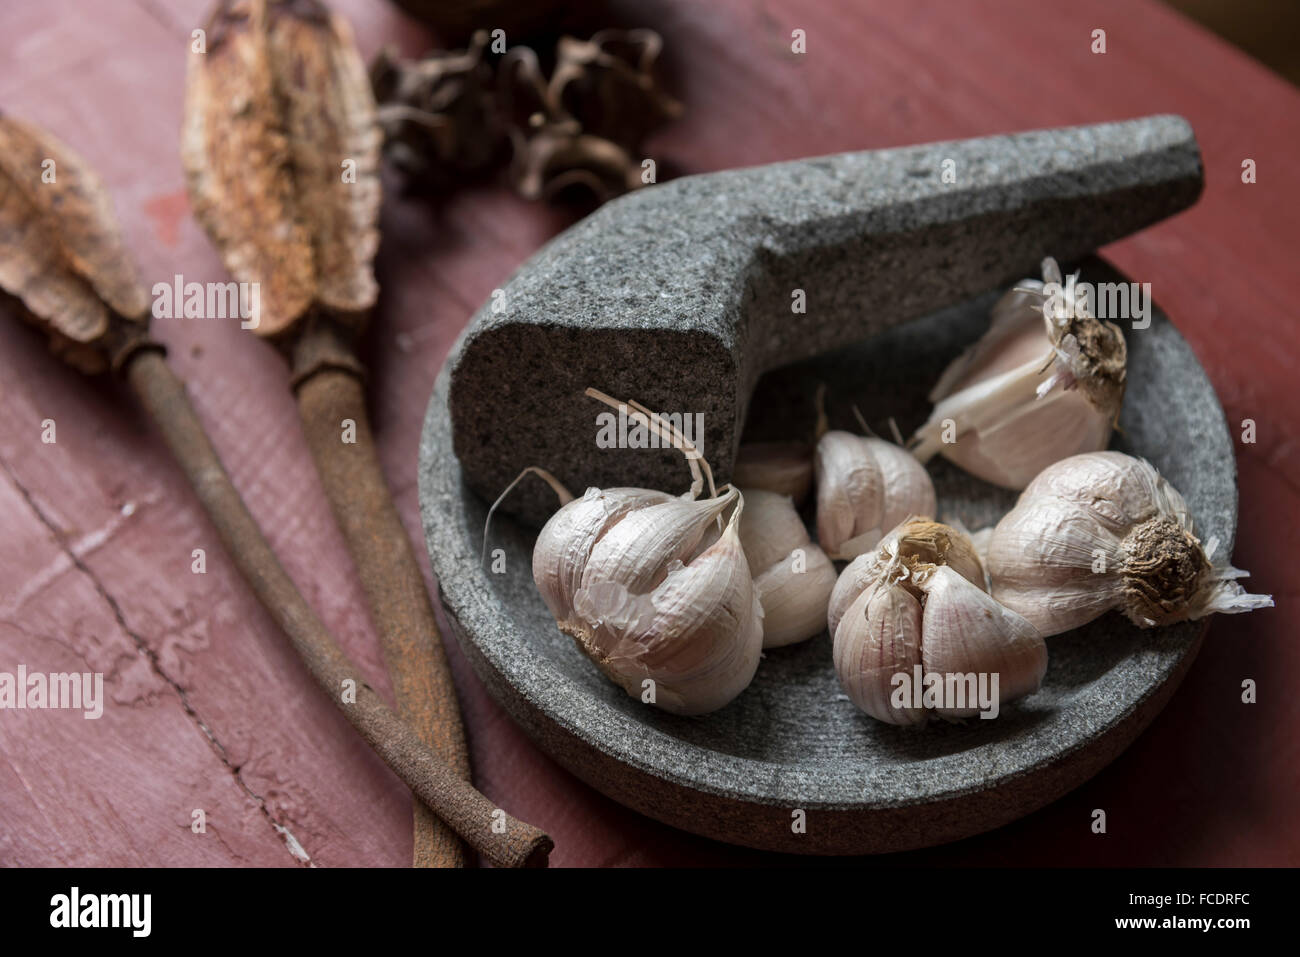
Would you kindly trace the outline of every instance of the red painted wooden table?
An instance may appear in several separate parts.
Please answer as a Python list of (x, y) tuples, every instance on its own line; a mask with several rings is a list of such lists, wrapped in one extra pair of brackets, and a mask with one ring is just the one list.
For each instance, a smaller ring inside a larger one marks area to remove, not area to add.
[[(1300, 210), (1300, 91), (1153, 0), (1100, 2), (655, 2), (636, 5), (638, 19), (664, 33), (673, 86), (689, 112), (650, 143), (650, 153), (691, 173), (843, 151), (1177, 111), (1192, 122), (1205, 155), (1207, 191), (1193, 210), (1103, 251), (1123, 270), (1146, 282), (1205, 364), (1236, 434), (1252, 418), (1258, 441), (1237, 444), (1242, 499), (1235, 564), (1253, 571), (1252, 590), (1273, 593), (1278, 609), (1216, 621), (1186, 683), (1147, 733), (1110, 768), (1056, 804), (995, 833), (902, 857), (911, 863), (1300, 864), (1297, 808), (1300, 647), (1291, 618), (1300, 581), (1293, 549), (1300, 517), (1300, 340), (1292, 290)], [(66, 711), (0, 711), (0, 863), (12, 865), (404, 865), (411, 854), (410, 796), (317, 690), (234, 571), (161, 443), (115, 383), (85, 381), (49, 355), (42, 339), (0, 311), (0, 671), (103, 671), (108, 705), (99, 721)], [(215, 252), (189, 214), (176, 147), (189, 32), (204, 22), (210, 0), (11, 0), (0, 7), (0, 108), (48, 127), (102, 171), (146, 282), (225, 280)], [(419, 536), (415, 449), (431, 384), (454, 337), (489, 292), (566, 221), (565, 216), (484, 186), (439, 206), (389, 195), (377, 268), (384, 295), (370, 337), (373, 415), (386, 468), (411, 534)], [(155, 321), (230, 471), (290, 572), (378, 689), (389, 689), (362, 597), (313, 471), (279, 360), (230, 320)], [(553, 865), (762, 864), (782, 859), (681, 834), (613, 804), (554, 765), (500, 712), (454, 647), (451, 651), (479, 787), (511, 813), (545, 828), (556, 840)], [(339, 0), (368, 59), (386, 42), (417, 54), (428, 37), (384, 0)], [(1107, 810), (1108, 834), (1090, 832), (1092, 809)], [(789, 52), (794, 28), (806, 30), (807, 54)], [(1258, 704), (1241, 703), (1244, 679), (1258, 683)], [(191, 572), (194, 548), (207, 549), (206, 574)], [(1092, 30), (1106, 30), (1106, 53), (1092, 53)], [(1242, 183), (1244, 159), (1256, 161), (1258, 182)], [(41, 442), (44, 419), (56, 421), (56, 443)], [(191, 832), (194, 809), (205, 811), (207, 833)]]

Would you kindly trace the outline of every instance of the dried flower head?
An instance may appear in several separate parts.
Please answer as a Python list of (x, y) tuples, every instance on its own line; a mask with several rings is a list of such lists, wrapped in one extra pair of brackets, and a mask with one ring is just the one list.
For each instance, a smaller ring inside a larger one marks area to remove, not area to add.
[(646, 29), (618, 30), (611, 29), (598, 32), (587, 41), (563, 36), (557, 46), (557, 62), (547, 89), (548, 106), (554, 113), (562, 113), (576, 120), (585, 132), (611, 141), (634, 153), (646, 137), (665, 122), (681, 115), (683, 105), (666, 93), (656, 78), (655, 67), (662, 49), (662, 39), (656, 32)]
[(504, 56), (500, 65), (500, 100), (512, 147), (512, 156), (508, 176), (513, 187), (526, 199), (551, 198), (574, 186), (589, 193), (600, 203), (639, 186), (639, 169), (628, 152), (612, 141), (585, 133), (577, 120), (554, 107), (548, 93), (548, 85), (535, 52), (528, 47), (515, 47)]
[(128, 255), (107, 194), (97, 175), (77, 154), (43, 130), (0, 113), (0, 288), (21, 301), (26, 317), (48, 332), (54, 353), (84, 373), (101, 373), (121, 357), (123, 348), (146, 336), (149, 300)]
[(181, 152), (195, 213), (218, 248), (228, 270), (237, 280), (261, 284), (257, 332), (276, 337), (293, 327), (314, 304), (359, 323), (378, 296), (371, 263), (378, 244), (380, 136), (369, 81), (347, 24), (316, 0), (221, 0), (208, 25), (206, 51), (191, 54)]
[(383, 49), (371, 66), (371, 81), (378, 104), (378, 119), (384, 137), (386, 154), (401, 171), (424, 186), (442, 189), (491, 167), (503, 154), (508, 138), (495, 102), (495, 71), (485, 55), (489, 41), (487, 31), (476, 30), (465, 50), (436, 51), (418, 60), (399, 60), (392, 49)]
[(596, 34), (589, 42), (563, 37), (557, 48), (557, 66), (548, 82), (533, 50), (516, 46), (501, 61), (501, 97), (513, 147), (510, 181), (525, 198), (549, 198), (576, 186), (602, 202), (643, 185), (641, 159), (637, 153), (642, 138), (666, 118), (680, 114), (681, 106), (656, 84), (652, 70), (661, 43), (657, 34), (647, 30), (607, 31)]

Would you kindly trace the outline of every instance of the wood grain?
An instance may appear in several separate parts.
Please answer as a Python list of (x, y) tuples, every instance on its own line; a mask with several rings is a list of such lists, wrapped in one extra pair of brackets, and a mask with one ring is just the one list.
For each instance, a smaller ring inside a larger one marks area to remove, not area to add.
[[(1300, 650), (1286, 616), (1300, 577), (1283, 552), (1300, 521), (1300, 406), (1294, 396), (1300, 342), (1290, 291), (1300, 209), (1300, 92), (1157, 2), (772, 2), (652, 0), (615, 11), (666, 35), (665, 57), (688, 114), (649, 144), (650, 154), (686, 173), (842, 151), (1177, 111), (1192, 121), (1205, 155), (1207, 192), (1193, 210), (1103, 251), (1119, 268), (1145, 281), (1204, 362), (1234, 428), (1253, 418), (1259, 441), (1238, 447), (1242, 507), (1235, 563), (1254, 572), (1252, 590), (1274, 593), (1280, 609), (1217, 621), (1184, 686), (1154, 726), (1114, 765), (1057, 804), (993, 834), (904, 857), (911, 863), (1296, 864)], [(0, 342), (0, 669), (103, 669), (113, 704), (98, 723), (64, 712), (0, 712), (0, 864), (165, 864), (400, 865), (410, 858), (409, 795), (320, 695), (240, 582), (159, 442), (112, 383), (89, 384), (48, 357), (40, 337), (4, 315)], [(207, 2), (51, 0), (0, 7), (0, 108), (46, 126), (94, 164), (109, 185), (145, 281), (225, 279), (215, 254), (187, 213), (178, 156), (181, 87), (189, 32), (205, 19)], [(376, 441), (405, 523), (418, 536), (414, 465), (420, 424), (433, 380), (455, 335), (495, 286), (569, 218), (484, 187), (436, 206), (389, 192), (378, 265), (382, 294), (368, 348)], [(310, 463), (278, 360), (229, 321), (158, 320), (155, 331), (166, 341), (229, 470), (292, 576), (383, 695), (389, 691), (362, 597)], [(682, 835), (616, 806), (555, 767), (499, 711), (451, 648), (479, 787), (502, 806), (555, 837), (554, 865), (751, 864), (783, 860)], [(340, 1), (367, 58), (389, 41), (416, 53), (428, 38), (384, 0)], [(190, 810), (210, 807), (207, 835), (189, 832)], [(1091, 835), (1090, 812), (1107, 808), (1111, 833)], [(1258, 681), (1259, 704), (1240, 704), (1242, 679)], [(191, 574), (191, 549), (207, 547), (207, 574)], [(792, 29), (807, 31), (807, 55), (788, 52)], [(1089, 52), (1093, 28), (1107, 30), (1107, 54)], [(58, 443), (41, 444), (42, 419), (57, 420)], [(1241, 183), (1242, 159), (1257, 161), (1258, 183)]]

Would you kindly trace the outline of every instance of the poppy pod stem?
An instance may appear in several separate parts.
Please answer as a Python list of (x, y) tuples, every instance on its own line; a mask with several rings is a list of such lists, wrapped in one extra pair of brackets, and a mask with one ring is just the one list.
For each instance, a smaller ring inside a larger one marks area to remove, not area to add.
[[(470, 781), (469, 756), (454, 686), (441, 635), (419, 563), (384, 478), (367, 413), (361, 367), (351, 347), (349, 335), (325, 316), (309, 316), (293, 342), (294, 389), (303, 430), (326, 495), (359, 575), (393, 685), (398, 712), (461, 780)], [(417, 803), (414, 818), (414, 866), (449, 867), (464, 866), (464, 850), (455, 833)]]
[[(188, 398), (183, 385), (166, 363), (160, 348), (137, 348), (123, 361), (123, 373), (188, 478), (238, 569), (281, 629), (320, 687), (336, 703), (367, 742), (429, 809), (498, 867), (543, 866), (554, 843), (545, 833), (504, 813), (469, 783), (461, 773), (424, 742), (420, 734), (383, 702), (311, 609), (280, 564), (223, 467)], [(344, 692), (355, 686), (355, 700)]]

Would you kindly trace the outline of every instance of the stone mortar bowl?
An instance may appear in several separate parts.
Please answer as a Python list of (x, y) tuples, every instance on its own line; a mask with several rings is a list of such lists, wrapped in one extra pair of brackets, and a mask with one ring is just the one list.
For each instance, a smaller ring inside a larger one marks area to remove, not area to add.
[[(491, 528), (491, 547), (505, 550), (505, 573), (494, 574), (480, 561), (487, 504), (464, 484), (452, 444), (446, 368), (437, 381), (423, 429), (420, 459), (420, 498), (427, 541), (448, 617), (465, 653), (493, 696), (545, 752), (586, 782), (615, 800), (662, 822), (707, 837), (756, 848), (804, 854), (855, 854), (897, 851), (938, 844), (997, 828), (1058, 798), (1096, 773), (1135, 739), (1172, 695), (1194, 658), (1207, 625), (1203, 622), (1143, 631), (1113, 612), (1073, 632), (1048, 639), (1050, 665), (1040, 691), (1004, 708), (998, 718), (904, 730), (877, 722), (854, 709), (837, 683), (827, 633), (797, 646), (768, 650), (752, 685), (724, 709), (698, 718), (675, 717), (642, 704), (608, 681), (555, 626), (531, 579), (531, 549), (536, 532), (499, 513)], [(926, 394), (946, 364), (986, 329), (993, 293), (880, 333), (863, 344), (768, 373), (759, 382), (750, 407), (746, 440), (809, 437), (817, 382), (827, 383), (833, 427), (858, 430), (851, 409), (855, 403), (876, 432), (886, 434), (892, 416), (906, 436), (927, 417)], [(1222, 409), (1193, 352), (1163, 314), (1155, 308), (1149, 329), (1125, 329), (1129, 350), (1128, 393), (1112, 448), (1148, 458), (1186, 498), (1203, 541), (1214, 535), (1231, 551), (1237, 507), (1233, 450)], [(929, 467), (939, 495), (940, 517), (977, 529), (994, 522), (1014, 503), (1015, 494), (983, 483), (936, 458)], [(1125, 281), (1100, 259), (1082, 262), (1083, 281)], [(807, 829), (791, 826), (802, 809)], [(683, 464), (680, 489), (690, 484)]]

